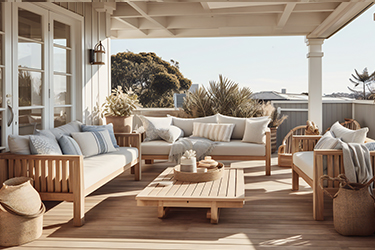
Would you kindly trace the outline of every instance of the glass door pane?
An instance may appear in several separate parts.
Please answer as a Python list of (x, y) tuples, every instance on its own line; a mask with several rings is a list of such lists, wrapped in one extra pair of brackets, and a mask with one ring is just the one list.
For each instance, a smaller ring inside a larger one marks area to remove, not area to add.
[(25, 9), (19, 8), (18, 11), (18, 108), (19, 106), (18, 126), (19, 134), (32, 134), (35, 128), (42, 128), (43, 121), (44, 117), (43, 116), (44, 102), (43, 97), (45, 72), (44, 65), (44, 54), (43, 21), (42, 15), (30, 11)]
[(71, 99), (72, 93), (71, 89), (72, 79), (72, 70), (71, 72), (72, 57), (71, 50), (72, 52), (71, 43), (71, 26), (61, 21), (53, 20), (53, 84), (54, 96), (53, 100), (54, 112), (54, 127), (59, 126), (67, 123), (71, 121), (71, 115), (72, 103)]

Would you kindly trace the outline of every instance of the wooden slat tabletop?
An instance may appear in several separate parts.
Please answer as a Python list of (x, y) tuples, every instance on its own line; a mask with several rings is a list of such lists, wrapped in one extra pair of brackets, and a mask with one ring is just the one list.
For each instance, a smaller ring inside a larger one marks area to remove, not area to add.
[[(229, 168), (225, 168), (222, 178), (214, 181), (194, 183), (196, 182), (186, 182), (176, 181), (173, 176), (173, 166), (166, 169), (143, 190), (136, 196), (136, 200), (158, 200), (171, 199), (200, 200), (204, 199), (213, 200), (240, 201), (244, 201), (245, 197), (244, 192), (244, 178), (243, 169)], [(161, 181), (172, 181), (174, 184), (167, 186), (163, 186), (158, 183)]]

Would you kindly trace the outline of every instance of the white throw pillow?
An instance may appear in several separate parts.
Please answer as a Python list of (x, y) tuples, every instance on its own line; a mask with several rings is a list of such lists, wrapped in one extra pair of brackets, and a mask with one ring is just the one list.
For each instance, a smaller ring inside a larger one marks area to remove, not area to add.
[(218, 141), (229, 142), (233, 131), (234, 125), (235, 124), (226, 124), (206, 123), (202, 123), (194, 122), (193, 125), (193, 132), (192, 136), (201, 137), (203, 137), (214, 141)]
[(203, 117), (195, 118), (184, 118), (174, 117), (169, 115), (167, 116), (172, 118), (172, 125), (176, 126), (180, 128), (184, 131), (184, 136), (187, 136), (185, 137), (192, 135), (193, 129), (193, 124), (194, 122), (205, 123), (217, 123), (217, 115)]
[(244, 134), (242, 141), (244, 142), (248, 142), (261, 144), (265, 144), (266, 142), (266, 135), (265, 135), (267, 128), (268, 125), (271, 120), (272, 119), (269, 118), (265, 119), (246, 119), (246, 122)]
[(365, 140), (367, 135), (368, 129), (367, 127), (356, 130), (352, 130), (344, 127), (337, 120), (337, 122), (333, 124), (330, 130), (334, 135), (337, 138), (341, 138), (344, 142), (351, 143), (364, 143)]
[(171, 125), (169, 129), (158, 129), (156, 130), (158, 135), (164, 140), (170, 143), (174, 143), (179, 138), (184, 136), (184, 134), (183, 130), (175, 126)]
[(74, 139), (78, 144), (84, 156), (87, 157), (100, 154), (116, 151), (111, 140), (108, 130), (103, 130), (103, 131), (81, 132), (77, 133), (73, 133), (71, 134)]
[(320, 139), (315, 146), (314, 149), (336, 149), (341, 148), (340, 140), (339, 138), (335, 138), (332, 132), (331, 131), (327, 131)]
[(223, 124), (227, 123), (231, 124), (235, 124), (234, 131), (233, 129), (232, 139), (242, 139), (244, 135), (245, 128), (246, 122), (247, 119), (254, 120), (270, 119), (268, 118), (270, 117), (266, 116), (258, 117), (244, 118), (228, 116), (220, 114), (217, 114), (217, 119), (219, 124)]
[(164, 129), (169, 130), (170, 126), (172, 122), (172, 118), (170, 117), (147, 117), (142, 115), (138, 115), (138, 116), (142, 122), (145, 129), (146, 137), (144, 141), (149, 141), (161, 139), (157, 131), (161, 129)]
[(16, 135), (9, 135), (8, 138), (8, 143), (10, 152), (16, 154), (29, 155), (31, 154), (30, 150), (29, 141), (29, 135), (22, 136)]

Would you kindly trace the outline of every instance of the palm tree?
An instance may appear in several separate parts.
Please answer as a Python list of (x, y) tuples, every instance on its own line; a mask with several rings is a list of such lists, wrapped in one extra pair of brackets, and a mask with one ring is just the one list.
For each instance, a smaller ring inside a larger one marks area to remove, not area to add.
[[(354, 85), (354, 87), (356, 87), (361, 84), (363, 85), (363, 98), (365, 101), (366, 97), (366, 86), (369, 90), (371, 94), (372, 91), (370, 87), (374, 80), (375, 72), (375, 70), (370, 76), (366, 67), (361, 74), (355, 69), (355, 71), (356, 75), (352, 74), (353, 80), (350, 77), (349, 79)], [(357, 91), (349, 87), (347, 88), (350, 90), (356, 93), (360, 93), (360, 91)]]

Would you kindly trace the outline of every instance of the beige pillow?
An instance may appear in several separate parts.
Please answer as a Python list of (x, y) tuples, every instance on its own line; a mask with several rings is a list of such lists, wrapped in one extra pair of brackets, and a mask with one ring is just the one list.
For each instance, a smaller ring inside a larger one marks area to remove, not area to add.
[(172, 125), (176, 126), (180, 128), (184, 131), (184, 136), (187, 136), (185, 137), (192, 135), (193, 128), (193, 124), (194, 122), (205, 123), (217, 123), (217, 115), (208, 116), (204, 117), (194, 118), (181, 118), (168, 115), (167, 116), (172, 118)]
[(245, 124), (245, 128), (244, 135), (242, 141), (244, 142), (248, 142), (261, 144), (265, 144), (266, 142), (266, 137), (265, 132), (266, 134), (267, 127), (271, 119), (267, 118), (269, 119), (247, 119)]
[(192, 136), (201, 137), (203, 137), (214, 141), (218, 141), (229, 142), (233, 131), (234, 125), (235, 124), (228, 124), (206, 123), (202, 123), (194, 122), (193, 125), (193, 131)]
[(349, 143), (364, 143), (365, 140), (369, 129), (367, 127), (356, 130), (352, 130), (344, 127), (337, 121), (337, 122), (333, 124), (330, 130), (334, 135), (337, 138), (341, 138), (344, 142)]

